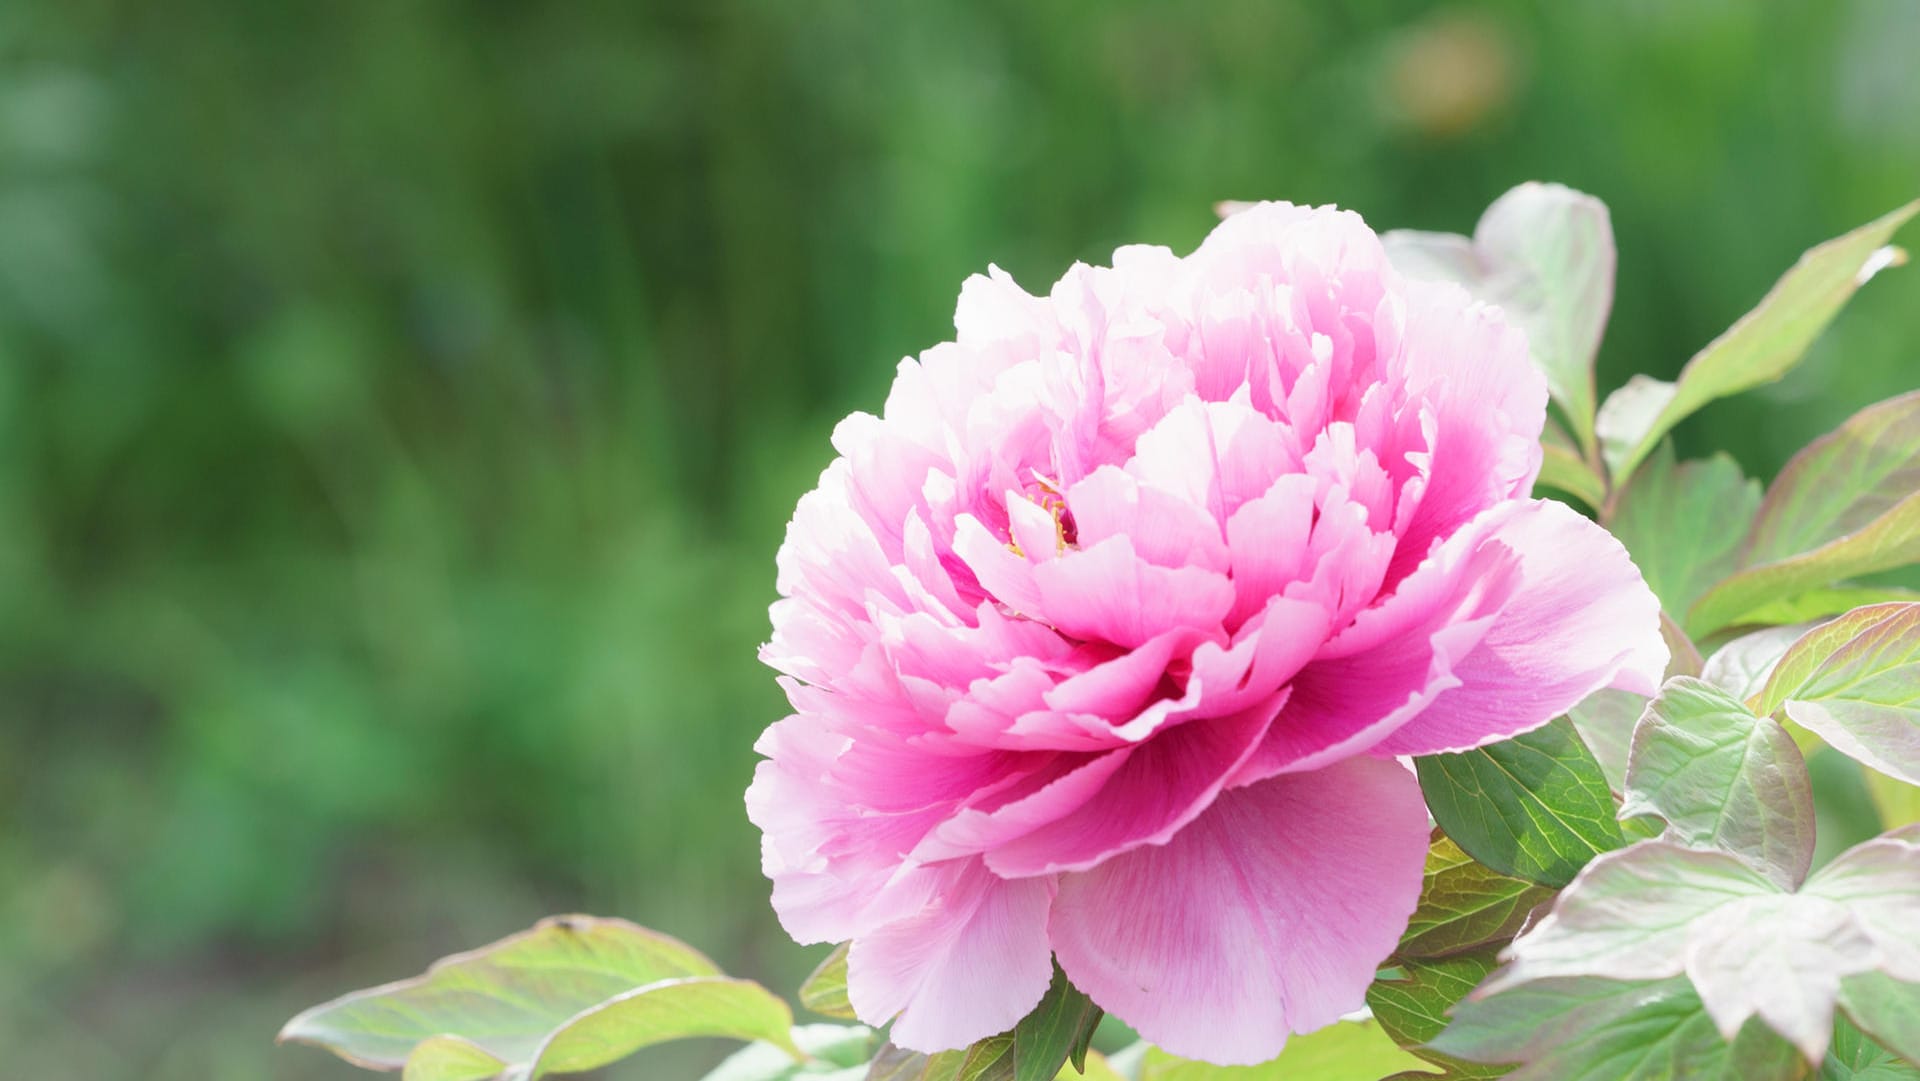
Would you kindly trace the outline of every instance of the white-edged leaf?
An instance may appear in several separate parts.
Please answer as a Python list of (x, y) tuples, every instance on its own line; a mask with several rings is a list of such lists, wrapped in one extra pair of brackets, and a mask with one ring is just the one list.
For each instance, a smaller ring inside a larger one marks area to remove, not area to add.
[(1920, 603), (1893, 603), (1857, 609), (1806, 632), (1783, 656), (1760, 694), (1756, 711), (1770, 713), (1777, 709), (1842, 752), (1877, 771), (1908, 783), (1920, 784)]
[(1685, 973), (1721, 1036), (1729, 1040), (1756, 1016), (1817, 1064), (1825, 1052), (1843, 979), (1875, 971), (1909, 983), (1920, 977), (1920, 842), (1896, 833), (1854, 847), (1808, 879), (1797, 893), (1787, 893), (1736, 857), (1651, 840), (1598, 858), (1563, 892), (1552, 913), (1511, 945), (1509, 966), (1492, 977), (1475, 995), (1494, 996), (1543, 981), (1596, 977), (1615, 980), (1661, 980)]
[(1920, 199), (1806, 252), (1753, 309), (1691, 359), (1673, 384), (1638, 377), (1613, 395), (1600, 409), (1602, 451), (1614, 477), (1630, 476), (1638, 464), (1678, 422), (1712, 400), (1777, 380), (1791, 369), (1858, 288), (1878, 270), (1901, 261), (1895, 250), (1886, 247), (1893, 234), (1920, 210)]
[(1741, 856), (1789, 890), (1805, 879), (1815, 852), (1813, 790), (1804, 760), (1789, 734), (1773, 720), (1756, 716), (1735, 697), (1702, 680), (1681, 677), (1668, 681), (1636, 727), (1621, 816), (1656, 815), (1667, 824), (1665, 838), (1692, 847), (1714, 848)]
[[(1546, 377), (1552, 399), (1563, 409), (1578, 447), (1585, 452), (1594, 446), (1595, 390), (1593, 364), (1612, 304), (1616, 256), (1609, 214), (1601, 200), (1558, 184), (1530, 182), (1508, 191), (1487, 208), (1470, 239), (1452, 234), (1391, 231), (1381, 237), (1394, 266), (1410, 276), (1458, 282), (1477, 298), (1499, 306), (1527, 333), (1534, 360)], [(1582, 472), (1592, 475), (1576, 453), (1573, 460)], [(1586, 498), (1578, 486), (1567, 489)]]
[(808, 1058), (798, 1062), (784, 1049), (762, 1042), (750, 1044), (731, 1055), (700, 1081), (858, 1081), (865, 1077), (868, 1062), (876, 1046), (875, 1032), (865, 1027), (818, 1024), (795, 1026), (791, 1031), (792, 1040)]
[(791, 1016), (784, 1004), (756, 984), (727, 979), (707, 957), (677, 940), (621, 920), (568, 915), (545, 920), (528, 931), (436, 963), (422, 976), (349, 994), (301, 1013), (285, 1025), (279, 1039), (321, 1046), (357, 1064), (376, 1069), (410, 1068), (410, 1077), (448, 1080), (472, 1077), (492, 1059), (510, 1076), (539, 1076), (543, 1054), (549, 1056), (544, 1070), (587, 1068), (568, 1064), (587, 1061), (617, 1046), (636, 1047), (682, 1036), (709, 1035), (766, 1040), (799, 1055), (790, 1043)]
[(1788, 650), (1809, 628), (1806, 624), (1766, 627), (1731, 640), (1708, 657), (1700, 674), (1701, 678), (1743, 701), (1754, 698), (1761, 691), (1775, 667)]

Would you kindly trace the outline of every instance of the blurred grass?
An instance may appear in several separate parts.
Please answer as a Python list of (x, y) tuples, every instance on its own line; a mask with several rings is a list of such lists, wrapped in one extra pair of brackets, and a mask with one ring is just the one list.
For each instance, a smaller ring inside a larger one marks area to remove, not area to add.
[[(1920, 9), (1903, 0), (1794, 5), (1598, 0), (1403, 5), (992, 3), (286, 4), (35, 0), (0, 8), (0, 1037), (12, 1076), (176, 1079), (353, 1077), (318, 1053), (270, 1047), (272, 1029), (298, 1007), (573, 908), (627, 916), (685, 936), (737, 970), (788, 988), (808, 961), (773, 924), (739, 797), (779, 695), (755, 659), (784, 517), (826, 459), (833, 419), (880, 403), (895, 360), (945, 337), (960, 280), (996, 261), (1033, 289), (1127, 241), (1194, 245), (1220, 198), (1280, 197), (1353, 206), (1378, 225), (1468, 230), (1483, 204), (1523, 178), (1559, 179), (1607, 198), (1624, 252), (1601, 386), (1642, 370), (1665, 376), (1752, 303), (1801, 250), (1920, 193), (1920, 88), (1909, 72)], [(1920, 312), (1909, 270), (1867, 289), (1802, 370), (1780, 385), (1710, 409), (1679, 432), (1685, 450), (1725, 445), (1759, 475), (1858, 407), (1914, 385)]]

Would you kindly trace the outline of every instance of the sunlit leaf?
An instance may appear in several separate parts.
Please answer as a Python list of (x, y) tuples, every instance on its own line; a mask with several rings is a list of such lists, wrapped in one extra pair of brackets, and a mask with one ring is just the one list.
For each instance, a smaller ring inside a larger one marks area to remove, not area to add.
[(753, 1043), (734, 1053), (704, 1077), (701, 1081), (861, 1081), (866, 1075), (869, 1061), (875, 1049), (875, 1034), (866, 1027), (821, 1024), (794, 1027), (791, 1033), (793, 1041), (807, 1057), (799, 1062), (787, 1051), (768, 1043)]
[(1700, 674), (1702, 679), (1726, 691), (1734, 697), (1745, 701), (1759, 694), (1775, 667), (1788, 650), (1809, 628), (1804, 625), (1765, 627), (1729, 641), (1708, 658)]
[(1425, 1062), (1399, 1048), (1376, 1021), (1341, 1021), (1309, 1033), (1290, 1037), (1278, 1058), (1256, 1066), (1220, 1066), (1181, 1058), (1151, 1047), (1143, 1059), (1140, 1081), (1351, 1081), (1356, 1078), (1376, 1078), (1404, 1070), (1423, 1068)]
[(1745, 858), (1787, 888), (1795, 887), (1810, 869), (1815, 842), (1813, 793), (1805, 762), (1790, 736), (1774, 721), (1756, 716), (1737, 699), (1703, 680), (1683, 678), (1667, 681), (1636, 729), (1621, 816), (1655, 815), (1667, 824), (1666, 837), (1685, 845), (1720, 849)]
[(1594, 856), (1623, 844), (1607, 778), (1572, 726), (1563, 717), (1539, 729), (1500, 743), (1460, 753), (1434, 755), (1415, 759), (1421, 786), (1437, 823), (1468, 855), (1496, 871), (1547, 886), (1563, 886)]
[(1894, 602), (1920, 602), (1920, 591), (1890, 586), (1865, 586), (1845, 584), (1811, 589), (1789, 598), (1766, 603), (1745, 613), (1740, 619), (1743, 623), (1766, 626), (1807, 623), (1827, 619), (1858, 607)]
[[(420, 1043), (407, 1058), (403, 1070), (403, 1081), (478, 1081), (499, 1076), (509, 1065), (463, 1038), (443, 1035), (433, 1037)], [(791, 1064), (791, 1056), (783, 1056)]]
[[(1395, 266), (1411, 276), (1458, 282), (1477, 298), (1499, 306), (1526, 331), (1534, 358), (1545, 375), (1553, 401), (1563, 410), (1579, 448), (1593, 448), (1595, 400), (1593, 365), (1612, 303), (1616, 255), (1608, 211), (1600, 200), (1557, 184), (1527, 183), (1513, 189), (1491, 204), (1481, 218), (1471, 240), (1456, 235), (1395, 231), (1381, 237)], [(1566, 489), (1587, 498), (1577, 486)]]
[(1533, 908), (1553, 896), (1551, 889), (1500, 873), (1473, 860), (1445, 835), (1436, 831), (1429, 851), (1419, 903), (1395, 952), (1399, 958), (1438, 958), (1482, 948), (1491, 943), (1503, 943), (1517, 932)]
[(1750, 565), (1770, 562), (1814, 549), (1833, 540), (1855, 533), (1920, 491), (1920, 391), (1872, 405), (1796, 454), (1770, 486), (1748, 539), (1743, 562)]
[(279, 1038), (324, 1047), (355, 1063), (378, 1069), (401, 1069), (418, 1050), (422, 1061), (411, 1069), (414, 1077), (448, 1079), (489, 1076), (472, 1071), (505, 1065), (508, 1076), (535, 1078), (547, 1073), (590, 1069), (654, 1043), (691, 1036), (717, 1036), (768, 1041), (800, 1057), (790, 1038), (791, 1015), (784, 1004), (758, 985), (721, 976), (711, 961), (681, 942), (623, 921), (569, 915), (547, 920), (529, 931), (437, 963), (423, 976), (347, 995), (300, 1014), (286, 1025)]
[(1769, 489), (1740, 555), (1740, 571), (1701, 596), (1687, 615), (1687, 627), (1699, 634), (1737, 621), (1752, 620), (1754, 611), (1795, 602), (1800, 595), (1845, 579), (1920, 561), (1920, 391), (1868, 407), (1796, 455)]
[(867, 1081), (1005, 1081), (1013, 1076), (1011, 1058), (1013, 1041), (1011, 1034), (1002, 1034), (976, 1043), (966, 1048), (935, 1053), (930, 1055), (899, 1048), (889, 1042), (876, 1053), (866, 1075)]
[(1480, 994), (1493, 995), (1543, 981), (1595, 977), (1628, 982), (1686, 975), (1721, 1035), (1729, 1036), (1754, 1017), (1798, 1047), (1809, 1062), (1818, 1062), (1825, 1053), (1842, 978), (1877, 971), (1905, 980), (1920, 979), (1920, 946), (1911, 929), (1920, 926), (1920, 845), (1898, 837), (1884, 837), (1854, 847), (1812, 876), (1797, 893), (1786, 893), (1750, 865), (1732, 856), (1652, 841), (1599, 858), (1561, 895), (1552, 912), (1510, 946), (1511, 963), (1483, 985)]
[(1757, 306), (1692, 358), (1672, 385), (1638, 377), (1615, 395), (1627, 395), (1618, 407), (1611, 397), (1599, 412), (1602, 450), (1614, 477), (1631, 476), (1635, 468), (1674, 425), (1712, 400), (1776, 380), (1793, 367), (1854, 292), (1878, 270), (1899, 261), (1898, 255), (1886, 247), (1893, 234), (1920, 210), (1918, 200), (1846, 234), (1809, 250), (1773, 287)]
[(1671, 442), (1664, 443), (1640, 468), (1617, 496), (1609, 528), (1626, 547), (1667, 614), (1683, 618), (1697, 597), (1733, 571), (1742, 540), (1761, 503), (1760, 484), (1744, 477), (1738, 465), (1725, 455), (1675, 464)]
[(1759, 697), (1756, 711), (1769, 713), (1778, 709), (1843, 753), (1880, 772), (1909, 783), (1920, 784), (1920, 604), (1898, 603), (1861, 608), (1807, 631), (1782, 657)]
[(1725, 1039), (1686, 980), (1624, 981), (1587, 977), (1548, 980), (1457, 1006), (1454, 1023), (1432, 1043), (1435, 1049), (1470, 1060), (1526, 1064), (1507, 1076), (1512, 1081), (1800, 1081), (1808, 1068), (1793, 1046), (1755, 1021), (1742, 1026), (1731, 1040)]
[(801, 1005), (815, 1013), (851, 1020), (856, 1016), (847, 995), (847, 967), (848, 945), (843, 943), (835, 948), (815, 969), (803, 983), (798, 994)]

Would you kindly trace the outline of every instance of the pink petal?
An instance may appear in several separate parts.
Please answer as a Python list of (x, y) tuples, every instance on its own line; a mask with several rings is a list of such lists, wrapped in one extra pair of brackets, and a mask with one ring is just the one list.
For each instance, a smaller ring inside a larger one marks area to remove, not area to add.
[(1138, 747), (1099, 789), (1086, 797), (1079, 807), (1000, 846), (986, 856), (992, 871), (1006, 877), (1047, 875), (1066, 870), (1083, 870), (1117, 854), (1143, 845), (1162, 844), (1207, 807), (1267, 728), (1277, 701), (1270, 701), (1237, 715), (1170, 727)]
[[(1377, 744), (1372, 751), (1384, 755), (1420, 755), (1478, 747), (1537, 727), (1608, 685), (1651, 696), (1660, 684), (1669, 653), (1659, 630), (1659, 605), (1620, 544), (1604, 530), (1560, 503), (1530, 500), (1496, 523), (1483, 545), (1503, 548), (1515, 558), (1515, 585), (1476, 646), (1450, 666), (1458, 685), (1441, 693), (1418, 717)], [(1469, 579), (1455, 583), (1455, 595), (1470, 594), (1478, 584)]]
[(1233, 588), (1225, 576), (1199, 567), (1158, 567), (1141, 560), (1127, 537), (1119, 536), (1032, 568), (1032, 578), (1040, 598), (1040, 609), (1027, 613), (1043, 619), (1062, 633), (1084, 640), (1097, 640), (1128, 648), (1139, 647), (1165, 632), (1186, 628), (1207, 631), (1218, 628), (1233, 602)]
[(1175, 1054), (1226, 1064), (1257, 1064), (1279, 1055), (1288, 1034), (1316, 1029), (1361, 1006), (1377, 967), (1395, 946), (1418, 899), (1428, 838), (1427, 818), (1414, 777), (1397, 763), (1360, 759), (1226, 793), (1164, 845), (1141, 848), (1061, 879), (1048, 934), (1067, 976), (1099, 1005), (1131, 1023), (1145, 1039)]
[(929, 901), (920, 911), (854, 938), (849, 952), (848, 995), (858, 1017), (876, 1027), (894, 1018), (891, 1041), (910, 1050), (929, 1052), (957, 1048), (1009, 1029), (1039, 1002), (1053, 976), (1046, 921), (1056, 886), (1049, 878), (1006, 882), (987, 872), (978, 860), (963, 860), (927, 869), (938, 878), (925, 891)]

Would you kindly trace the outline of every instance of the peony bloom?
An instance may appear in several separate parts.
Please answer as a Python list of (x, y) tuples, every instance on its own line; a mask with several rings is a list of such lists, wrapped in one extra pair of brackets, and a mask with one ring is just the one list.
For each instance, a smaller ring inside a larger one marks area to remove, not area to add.
[(881, 417), (855, 413), (833, 433), (838, 456), (796, 508), (782, 551), (767, 663), (779, 670), (794, 713), (766, 730), (748, 802), (782, 924), (801, 942), (851, 941), (848, 993), (857, 1012), (912, 1050), (951, 1049), (1009, 1028), (1042, 998), (1056, 960), (1077, 987), (1168, 1051), (1227, 1064), (1269, 1060), (1287, 1039), (1353, 1011), (1416, 907), (1429, 828), (1417, 781), (1398, 757), (1472, 748), (1534, 728), (1606, 685), (1653, 694), (1666, 659), (1654, 599), (1619, 543), (1565, 506), (1530, 499), (1547, 396), (1520, 332), (1456, 288), (1402, 278), (1356, 214), (1268, 203), (1229, 217), (1186, 259), (1154, 246), (1119, 249), (1111, 269), (1076, 266), (1044, 297), (1029, 296), (997, 269), (962, 287), (955, 340), (902, 363)]

